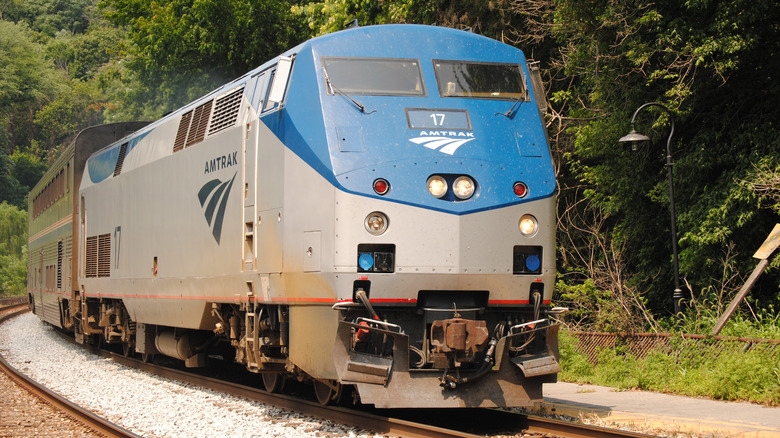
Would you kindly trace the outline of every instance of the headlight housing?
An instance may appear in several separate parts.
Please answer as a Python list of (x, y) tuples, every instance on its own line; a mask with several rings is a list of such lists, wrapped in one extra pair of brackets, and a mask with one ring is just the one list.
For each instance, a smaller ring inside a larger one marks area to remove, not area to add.
[(442, 198), (446, 194), (448, 190), (448, 186), (446, 180), (441, 176), (437, 175), (433, 175), (428, 178), (427, 183), (428, 190), (434, 197), (438, 198)]
[(529, 214), (525, 214), (519, 219), (518, 226), (520, 231), (523, 236), (529, 237), (533, 236), (537, 233), (538, 229), (538, 221), (534, 216)]
[(454, 181), (453, 186), (453, 191), (456, 197), (462, 200), (469, 199), (474, 193), (475, 187), (475, 183), (470, 177), (466, 176), (460, 176)]
[(370, 234), (375, 235), (381, 235), (385, 233), (389, 225), (389, 221), (387, 217), (384, 213), (380, 212), (372, 212), (366, 216), (364, 223), (365, 228)]

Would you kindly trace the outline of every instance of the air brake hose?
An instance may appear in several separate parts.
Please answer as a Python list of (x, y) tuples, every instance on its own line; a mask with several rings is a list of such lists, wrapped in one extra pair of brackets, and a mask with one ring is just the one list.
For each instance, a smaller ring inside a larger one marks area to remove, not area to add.
[(356, 293), (356, 296), (367, 309), (369, 311), (371, 318), (375, 320), (380, 320), (378, 315), (373, 308), (364, 290), (359, 288)]
[[(358, 289), (355, 295), (369, 312), (371, 318), (375, 320), (379, 320), (379, 316), (373, 308), (364, 290), (362, 289)], [(355, 333), (355, 342), (362, 342), (366, 341), (369, 331), (366, 329), (360, 328)], [(368, 323), (364, 321), (360, 321), (360, 325), (368, 327)]]
[(534, 320), (538, 320), (539, 318), (542, 301), (542, 299), (541, 295), (538, 291), (533, 293), (534, 315)]
[(493, 356), (495, 352), (495, 348), (498, 342), (496, 338), (491, 338), (486, 355), (481, 366), (477, 372), (470, 376), (464, 377), (456, 377), (448, 375), (446, 371), (444, 376), (440, 378), (440, 386), (441, 386), (447, 389), (455, 389), (458, 385), (465, 384), (478, 379), (487, 374), (492, 368), (494, 361)]

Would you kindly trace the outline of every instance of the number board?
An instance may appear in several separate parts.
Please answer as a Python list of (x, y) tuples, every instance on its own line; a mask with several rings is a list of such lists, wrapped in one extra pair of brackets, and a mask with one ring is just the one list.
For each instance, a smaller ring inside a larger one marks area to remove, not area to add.
[(408, 124), (411, 129), (441, 129), (464, 130), (471, 130), (469, 115), (466, 110), (451, 110), (429, 109), (406, 109)]

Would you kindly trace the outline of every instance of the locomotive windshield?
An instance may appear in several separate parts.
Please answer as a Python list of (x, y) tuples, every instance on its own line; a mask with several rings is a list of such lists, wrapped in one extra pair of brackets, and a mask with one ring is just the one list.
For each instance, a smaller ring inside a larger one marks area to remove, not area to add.
[(425, 95), (419, 61), (414, 59), (360, 58), (323, 58), (323, 70), (329, 95), (330, 94), (379, 95)]
[(525, 98), (525, 90), (521, 66), (516, 64), (483, 63), (456, 61), (445, 61), (435, 60), (434, 64), (440, 95), (444, 97), (464, 97), (490, 99), (517, 100)]

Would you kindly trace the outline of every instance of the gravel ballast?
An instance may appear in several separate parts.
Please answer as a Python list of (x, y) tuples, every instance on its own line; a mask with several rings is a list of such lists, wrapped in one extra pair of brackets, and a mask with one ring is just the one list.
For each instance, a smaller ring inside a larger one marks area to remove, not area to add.
[(147, 437), (219, 437), (232, 436), (255, 437), (340, 437), (375, 436), (366, 432), (349, 427), (302, 416), (296, 413), (158, 377), (119, 365), (111, 360), (97, 356), (60, 338), (51, 327), (44, 324), (33, 314), (24, 314), (0, 325), (0, 352), (11, 365), (66, 398), (140, 435)]

